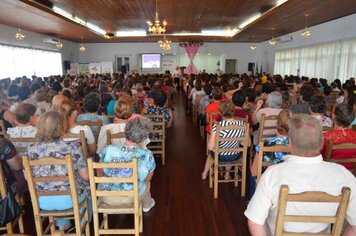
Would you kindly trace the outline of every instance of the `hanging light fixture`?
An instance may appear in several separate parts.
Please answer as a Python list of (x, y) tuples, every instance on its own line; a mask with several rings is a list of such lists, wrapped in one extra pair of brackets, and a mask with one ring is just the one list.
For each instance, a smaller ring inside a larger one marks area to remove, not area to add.
[(104, 38), (109, 39), (111, 39), (115, 37), (115, 35), (113, 33), (109, 32), (107, 32), (104, 36)]
[(159, 19), (158, 10), (158, 0), (156, 0), (156, 4), (155, 19), (153, 24), (150, 20), (148, 20), (145, 22), (149, 25), (148, 32), (151, 34), (162, 34), (166, 32), (167, 21), (164, 19), (162, 22), (162, 26)]
[(251, 44), (250, 47), (251, 50), (255, 50), (257, 48), (256, 44)]
[(273, 46), (275, 46), (277, 42), (275, 38), (274, 37), (274, 28), (272, 28), (272, 37), (270, 41), (269, 39), (269, 43)]
[(307, 24), (307, 19), (309, 14), (305, 14), (305, 19), (306, 23), (305, 24), (305, 28), (302, 32), (301, 34), (304, 38), (308, 38), (311, 34), (311, 32), (308, 27)]
[(21, 31), (19, 28), (18, 31), (15, 35), (15, 38), (20, 41), (22, 41), (25, 37), (25, 35), (21, 33)]
[(83, 37), (81, 37), (81, 43), (79, 49), (81, 52), (84, 52), (86, 49), (83, 44)]
[(59, 38), (57, 44), (56, 42), (56, 46), (58, 49), (62, 49), (63, 48), (63, 44), (61, 40)]
[(164, 38), (163, 40), (159, 40), (158, 42), (161, 49), (165, 50), (169, 50), (171, 49), (171, 45), (169, 45), (173, 42), (171, 41), (166, 39), (166, 37), (164, 34)]

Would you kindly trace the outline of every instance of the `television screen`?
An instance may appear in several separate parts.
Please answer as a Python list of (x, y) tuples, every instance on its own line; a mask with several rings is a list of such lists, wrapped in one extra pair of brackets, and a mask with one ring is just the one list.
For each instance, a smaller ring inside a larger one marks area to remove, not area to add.
[(142, 69), (152, 69), (154, 70), (159, 69), (157, 70), (161, 69), (161, 54), (141, 54), (141, 57)]

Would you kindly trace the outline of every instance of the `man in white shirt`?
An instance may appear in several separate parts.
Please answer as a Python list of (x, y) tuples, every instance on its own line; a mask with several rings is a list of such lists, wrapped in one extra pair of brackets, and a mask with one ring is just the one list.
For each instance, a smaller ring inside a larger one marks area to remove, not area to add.
[[(291, 151), (291, 155), (287, 155), (283, 163), (269, 167), (262, 176), (255, 193), (246, 210), (245, 215), (248, 219), (249, 230), (252, 236), (259, 236), (274, 235), (278, 205), (279, 194), (280, 186), (284, 184), (289, 186), (290, 193), (298, 193), (308, 191), (322, 191), (334, 195), (340, 195), (342, 187), (348, 187), (352, 190), (346, 216), (346, 220), (349, 224), (343, 234), (349, 236), (356, 235), (356, 178), (346, 169), (342, 166), (334, 163), (324, 162), (320, 152), (323, 143), (322, 128), (318, 120), (311, 116), (306, 114), (297, 114), (291, 117), (289, 124), (289, 144)], [(321, 203), (289, 203), (287, 210), (287, 214), (304, 215), (330, 215), (335, 214), (336, 208), (335, 204)], [(287, 223), (283, 225), (286, 231), (297, 232), (307, 232), (311, 233), (320, 232), (327, 232), (329, 229), (328, 225), (322, 224)]]

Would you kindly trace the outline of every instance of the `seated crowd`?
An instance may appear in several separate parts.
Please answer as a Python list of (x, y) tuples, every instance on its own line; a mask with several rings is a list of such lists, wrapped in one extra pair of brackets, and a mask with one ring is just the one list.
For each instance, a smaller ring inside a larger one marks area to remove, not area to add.
[[(353, 127), (356, 123), (356, 90), (355, 79), (351, 78), (343, 84), (337, 79), (329, 85), (328, 80), (295, 76), (272, 76), (264, 74), (254, 76), (225, 74), (219, 75), (202, 73), (197, 75), (181, 75), (182, 85), (186, 95), (186, 112), (196, 115), (202, 135), (207, 134), (208, 155), (201, 177), (204, 181), (207, 177), (214, 153), (214, 147), (236, 147), (248, 145), (251, 155), (256, 157), (251, 161), (250, 172), (252, 177), (257, 176), (257, 160), (261, 141), (265, 146), (286, 145), (290, 146), (290, 154), (278, 152), (263, 155), (263, 161), (279, 165), (268, 167), (260, 180), (254, 194), (255, 178), (251, 179), (251, 201), (245, 212), (252, 235), (270, 235), (274, 230), (279, 189), (282, 184), (288, 184), (293, 192), (300, 192), (312, 190), (324, 190), (329, 193), (339, 194), (343, 185), (352, 189), (346, 219), (349, 225), (345, 230), (345, 235), (356, 235), (356, 181), (352, 173), (356, 169), (353, 163), (343, 163), (344, 166), (324, 162), (323, 158), (330, 142), (334, 144), (349, 143), (356, 144), (356, 132)], [(46, 78), (19, 78), (13, 81), (6, 79), (1, 82), (0, 118), (3, 125), (0, 150), (5, 154), (1, 156), (1, 164), (8, 182), (14, 193), (24, 191), (25, 181), (21, 172), (21, 156), (27, 155), (32, 161), (47, 156), (64, 158), (66, 154), (72, 153), (79, 202), (90, 196), (87, 157), (99, 162), (128, 162), (134, 158), (138, 158), (138, 186), (139, 198), (143, 205), (143, 211), (147, 212), (156, 204), (150, 193), (152, 176), (156, 167), (154, 155), (147, 148), (149, 143), (161, 138), (158, 133), (150, 134), (150, 129), (160, 129), (151, 122), (161, 122), (160, 118), (148, 119), (149, 115), (163, 115), (166, 129), (171, 127), (173, 122), (173, 110), (179, 84), (174, 84), (171, 75), (144, 75), (134, 74), (126, 76), (114, 74), (71, 77), (67, 76), (53, 76)], [(47, 210), (70, 209), (72, 205), (70, 196), (50, 196), (39, 199), (40, 208)], [(216, 134), (217, 126), (223, 127), (231, 125), (243, 126), (247, 124), (250, 128), (251, 142), (241, 143), (232, 140), (216, 143), (216, 137), (231, 138), (243, 136), (242, 130), (230, 130)], [(330, 159), (356, 158), (356, 148), (347, 150), (332, 150)], [(323, 232), (328, 231), (324, 224), (313, 228), (292, 226), (288, 227), (295, 232)], [(237, 152), (225, 152), (218, 156), (220, 162), (231, 162), (239, 160), (242, 156)], [(110, 183), (99, 185), (104, 190), (116, 189), (131, 190), (132, 186)], [(124, 197), (116, 198), (108, 197), (102, 200), (108, 204), (119, 204), (133, 200)], [(58, 182), (56, 186), (36, 186), (49, 191), (60, 188), (69, 189), (68, 183)], [(61, 168), (34, 171), (36, 176), (44, 176), (52, 171), (60, 173), (67, 171)], [(124, 177), (129, 173), (103, 170), (102, 175)], [(11, 142), (11, 138), (37, 138), (36, 142), (32, 143)], [(71, 226), (69, 222), (57, 220), (56, 224), (60, 230), (67, 230)], [(125, 138), (108, 140), (107, 133), (124, 133)], [(68, 137), (68, 134), (84, 134), (85, 143), (78, 137)], [(82, 125), (86, 121), (96, 122), (100, 120), (100, 125)], [(24, 153), (16, 153), (16, 147), (26, 147)], [(276, 118), (262, 122), (264, 118), (271, 116)], [(60, 209), (52, 202), (60, 202)], [(262, 129), (267, 126), (276, 127), (273, 129)], [(225, 174), (224, 178), (229, 179), (231, 175)], [(312, 213), (316, 209), (307, 209)]]

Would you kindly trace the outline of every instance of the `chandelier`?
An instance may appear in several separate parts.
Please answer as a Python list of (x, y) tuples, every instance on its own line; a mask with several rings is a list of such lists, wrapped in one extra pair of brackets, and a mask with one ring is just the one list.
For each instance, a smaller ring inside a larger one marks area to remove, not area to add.
[(305, 14), (306, 24), (305, 23), (305, 28), (302, 32), (301, 34), (304, 38), (308, 38), (311, 34), (311, 32), (307, 26), (307, 20), (308, 14)]
[(158, 42), (161, 49), (165, 50), (169, 50), (171, 49), (171, 45), (169, 45), (173, 42), (171, 41), (166, 39), (165, 35), (164, 34), (164, 38), (163, 40), (159, 40)]
[(84, 52), (86, 49), (83, 44), (83, 37), (81, 37), (81, 43), (79, 49), (81, 52)]
[(253, 50), (254, 50), (258, 47), (254, 44), (252, 44), (251, 46), (250, 44), (250, 49)]
[(21, 31), (19, 28), (18, 31), (15, 35), (15, 38), (20, 41), (22, 41), (25, 37), (25, 35), (21, 33)]
[(277, 42), (275, 38), (274, 37), (274, 28), (272, 28), (272, 32), (273, 30), (272, 35), (271, 41), (270, 39), (269, 42), (272, 46), (275, 46)]
[(167, 21), (164, 19), (162, 22), (162, 26), (159, 19), (158, 10), (158, 5), (157, 1), (159, 0), (156, 0), (156, 6), (155, 19), (154, 24), (149, 20), (146, 21), (146, 22), (148, 25), (149, 26), (148, 31), (150, 34), (162, 34), (166, 32)]
[(63, 44), (60, 39), (59, 41), (58, 39), (58, 43), (57, 41), (56, 46), (58, 49), (62, 49), (63, 48)]

